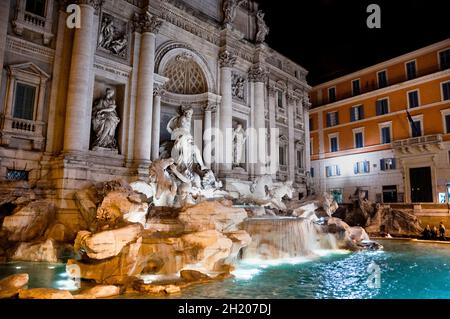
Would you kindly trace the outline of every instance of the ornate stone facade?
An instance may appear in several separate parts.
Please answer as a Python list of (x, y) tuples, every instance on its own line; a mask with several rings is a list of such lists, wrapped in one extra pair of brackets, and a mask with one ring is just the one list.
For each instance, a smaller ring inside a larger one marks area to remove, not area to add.
[[(180, 105), (192, 108), (192, 140), (205, 161), (204, 165), (226, 184), (238, 180), (250, 181), (264, 174), (264, 168), (250, 161), (252, 153), (278, 154), (285, 149), (285, 162), (272, 177), (293, 181), (297, 193), (307, 193), (302, 177), (309, 169), (309, 143), (305, 139), (309, 134), (307, 124), (309, 86), (305, 79), (307, 71), (264, 44), (269, 29), (256, 2), (249, 0), (154, 0), (78, 1), (82, 15), (81, 28), (67, 30), (66, 6), (73, 1), (46, 1), (47, 11), (54, 14), (42, 18), (46, 27), (27, 24), (26, 32), (20, 32), (20, 21), (14, 13), (21, 9), (24, 15), (34, 15), (20, 6), (24, 1), (1, 0), (0, 28), (5, 37), (0, 37), (0, 67), (11, 72), (2, 72), (0, 92), (2, 102), (0, 128), (0, 181), (5, 181), (7, 176), (27, 176), (31, 185), (46, 185), (41, 193), (56, 199), (60, 221), (76, 224), (79, 219), (72, 193), (91, 182), (121, 178), (131, 181), (147, 178), (150, 163), (158, 159), (164, 146), (172, 137), (165, 132), (168, 121), (175, 116)], [(242, 154), (234, 156), (239, 165), (233, 165), (233, 146), (229, 150), (216, 143), (211, 151), (208, 141), (214, 141), (214, 129), (230, 130), (231, 136), (238, 123), (243, 131), (235, 148)], [(285, 137), (282, 144), (259, 143), (256, 150), (249, 147), (252, 137), (246, 132), (250, 129), (268, 129)], [(107, 134), (102, 135), (104, 118), (95, 101), (105, 96), (106, 89), (114, 90), (114, 111)], [(302, 154), (302, 160), (296, 160), (297, 154)], [(115, 152), (104, 152), (105, 147)], [(14, 174), (25, 170), (27, 174)], [(295, 167), (302, 162), (303, 168)]]

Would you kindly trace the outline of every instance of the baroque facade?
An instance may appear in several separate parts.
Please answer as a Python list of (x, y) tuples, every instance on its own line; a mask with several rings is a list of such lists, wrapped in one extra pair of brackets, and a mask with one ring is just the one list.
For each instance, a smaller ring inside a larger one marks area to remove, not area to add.
[(310, 110), (311, 136), (311, 154), (313, 179), (315, 190), (332, 192), (340, 202), (350, 203), (357, 189), (361, 189), (370, 200), (388, 204), (401, 203), (402, 207), (414, 207), (416, 213), (431, 211), (448, 215), (448, 206), (450, 193), (450, 38), (392, 59), (313, 87), (311, 98), (314, 107)]
[[(3, 193), (18, 188), (18, 181), (26, 181), (23, 187), (33, 187), (46, 197), (54, 200), (59, 210), (59, 219), (75, 225), (80, 217), (73, 199), (74, 191), (95, 182), (121, 178), (131, 181), (146, 178), (150, 162), (160, 157), (160, 148), (171, 138), (165, 127), (181, 106), (193, 109), (195, 143), (206, 159), (230, 155), (222, 143), (216, 143), (215, 150), (205, 151), (204, 140), (211, 140), (210, 129), (238, 129), (234, 135), (241, 144), (236, 148), (241, 152), (238, 165), (232, 161), (207, 161), (209, 166), (224, 183), (234, 180), (251, 181), (266, 172), (262, 166), (248, 161), (254, 152), (274, 153), (279, 160), (276, 172), (271, 172), (276, 181), (292, 180), (298, 197), (306, 195), (306, 179), (309, 168), (309, 103), (308, 94), (311, 89), (306, 82), (306, 70), (272, 49), (264, 41), (269, 31), (256, 1), (238, 0), (122, 0), (112, 1), (90, 0), (77, 1), (74, 12), (79, 13), (80, 25), (71, 28), (70, 1), (45, 0), (38, 5), (26, 0), (1, 0), (0, 27), (1, 104), (0, 141), (0, 176)], [(258, 144), (251, 149), (248, 139), (240, 133), (250, 128), (278, 130), (275, 146)]]

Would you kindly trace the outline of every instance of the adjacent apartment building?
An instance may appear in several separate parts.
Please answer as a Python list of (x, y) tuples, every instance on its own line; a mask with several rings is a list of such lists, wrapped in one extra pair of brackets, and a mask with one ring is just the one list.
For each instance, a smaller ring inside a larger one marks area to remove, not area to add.
[(311, 164), (312, 187), (317, 192), (330, 191), (340, 203), (350, 202), (357, 189), (364, 191), (369, 200), (386, 203), (421, 203), (448, 204), (450, 196), (450, 38), (440, 42), (313, 87), (311, 94), (312, 109), (310, 110)]

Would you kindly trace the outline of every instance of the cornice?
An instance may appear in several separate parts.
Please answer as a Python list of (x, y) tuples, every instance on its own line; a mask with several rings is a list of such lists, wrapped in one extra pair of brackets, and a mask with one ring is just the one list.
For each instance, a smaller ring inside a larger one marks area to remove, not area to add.
[(326, 110), (332, 109), (338, 107), (349, 104), (358, 103), (362, 100), (368, 99), (379, 96), (384, 96), (392, 92), (403, 89), (420, 84), (426, 83), (426, 82), (448, 76), (450, 75), (450, 69), (445, 70), (437, 72), (393, 85), (380, 89), (364, 93), (360, 95), (354, 96), (328, 104), (323, 105), (318, 107), (311, 108), (310, 112), (311, 114)]
[(447, 39), (431, 45), (397, 57), (354, 72), (335, 79), (318, 85), (313, 87), (313, 90), (320, 89), (336, 85), (336, 84), (358, 78), (365, 74), (372, 73), (381, 70), (385, 69), (389, 66), (408, 61), (418, 57), (424, 54), (439, 50), (450, 46), (450, 39)]

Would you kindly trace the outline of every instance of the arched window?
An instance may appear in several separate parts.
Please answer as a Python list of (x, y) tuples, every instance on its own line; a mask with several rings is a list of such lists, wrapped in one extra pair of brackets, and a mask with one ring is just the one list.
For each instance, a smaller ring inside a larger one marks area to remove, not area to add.
[(165, 77), (169, 78), (168, 82), (165, 86), (166, 90), (173, 93), (191, 95), (205, 93), (208, 89), (206, 80), (203, 72), (199, 65), (196, 63), (191, 55), (187, 53), (184, 53), (177, 56), (167, 63), (164, 73)]

